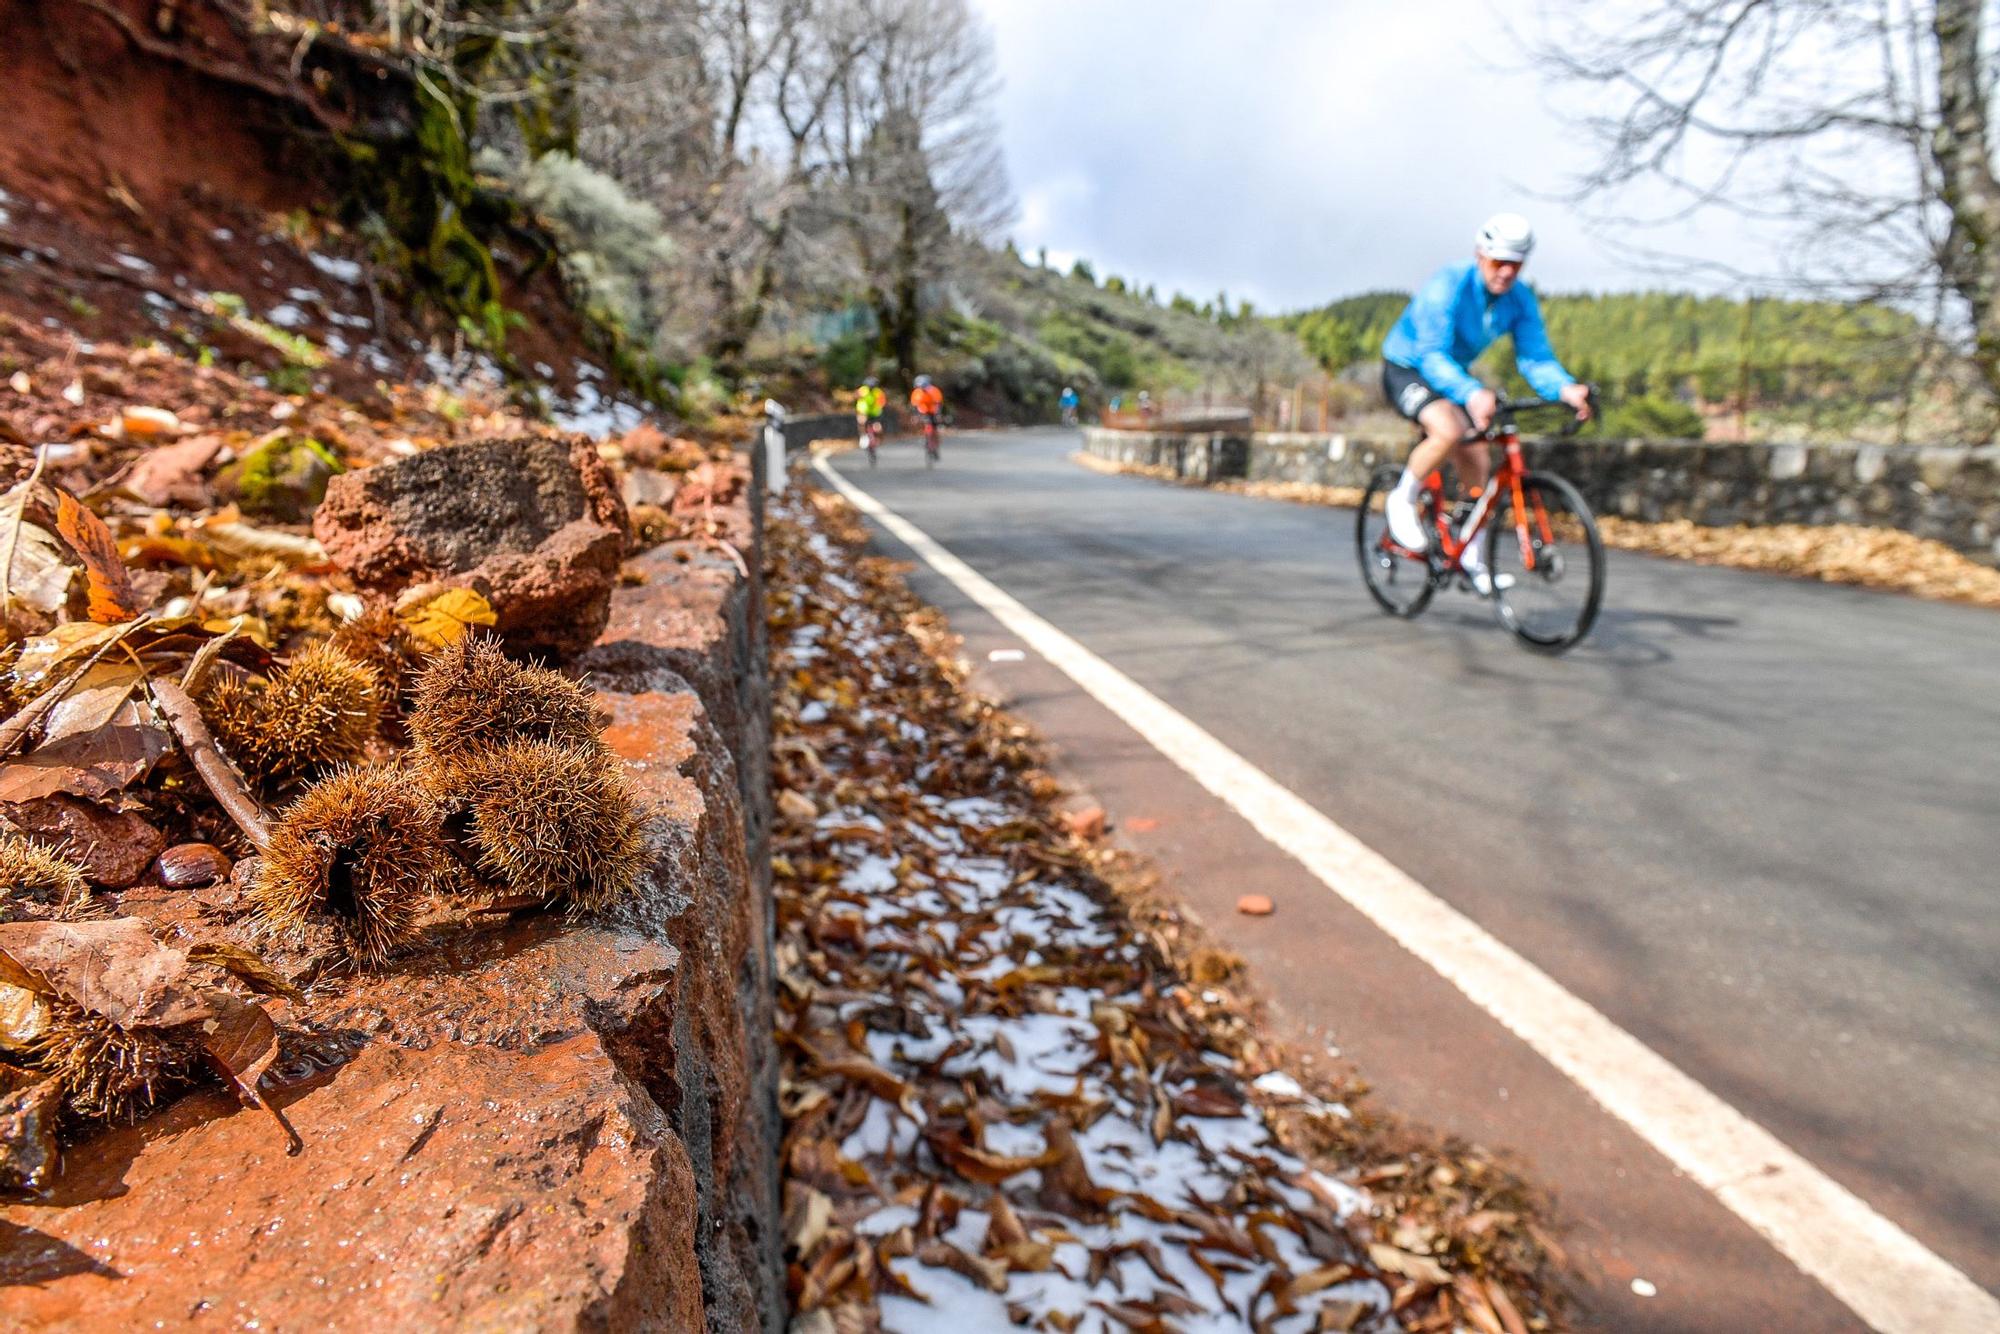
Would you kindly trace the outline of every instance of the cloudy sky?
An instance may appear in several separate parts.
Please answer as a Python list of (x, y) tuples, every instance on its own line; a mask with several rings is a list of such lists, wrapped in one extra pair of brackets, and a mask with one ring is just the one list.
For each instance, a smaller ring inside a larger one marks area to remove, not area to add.
[[(1266, 309), (1296, 308), (1372, 287), (1411, 288), (1440, 263), (1468, 253), (1471, 233), (1487, 213), (1511, 207), (1533, 218), (1541, 241), (1529, 275), (1542, 290), (1645, 286), (1648, 276), (1626, 268), (1570, 208), (1535, 196), (1559, 191), (1584, 161), (1582, 148), (1546, 103), (1507, 29), (1479, 0), (973, 0), (991, 27), (1004, 86), (999, 111), (1006, 157), (1019, 204), (1012, 234), (1025, 253), (1047, 246), (1053, 259), (1088, 256), (1098, 270), (1207, 298), (1223, 288)], [(1523, 24), (1535, 21), (1530, 0), (1499, 0)], [(1698, 249), (1738, 250), (1733, 237), (1690, 238)]]

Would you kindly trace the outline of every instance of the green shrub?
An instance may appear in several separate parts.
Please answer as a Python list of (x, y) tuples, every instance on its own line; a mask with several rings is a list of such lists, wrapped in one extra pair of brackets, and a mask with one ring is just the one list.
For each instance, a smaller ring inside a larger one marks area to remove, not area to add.
[(550, 153), (519, 166), (512, 181), (518, 196), (542, 218), (561, 245), (563, 271), (595, 315), (617, 325), (624, 332), (648, 341), (660, 318), (650, 296), (659, 274), (673, 263), (674, 251), (657, 208), (634, 198), (613, 178), (563, 153)]
[(1692, 408), (1675, 400), (1654, 396), (1642, 396), (1610, 402), (1604, 411), (1600, 428), (1603, 434), (1615, 438), (1702, 439), (1705, 433), (1703, 417)]

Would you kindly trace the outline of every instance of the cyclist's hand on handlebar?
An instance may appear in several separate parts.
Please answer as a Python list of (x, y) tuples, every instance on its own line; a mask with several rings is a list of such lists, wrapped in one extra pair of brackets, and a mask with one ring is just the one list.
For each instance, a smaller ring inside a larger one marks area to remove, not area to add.
[(1572, 382), (1563, 388), (1559, 396), (1562, 401), (1573, 408), (1579, 421), (1588, 421), (1594, 415), (1594, 406), (1590, 387), (1580, 382)]
[(1491, 426), (1498, 409), (1498, 395), (1490, 388), (1481, 388), (1468, 397), (1465, 406), (1475, 428), (1481, 432)]

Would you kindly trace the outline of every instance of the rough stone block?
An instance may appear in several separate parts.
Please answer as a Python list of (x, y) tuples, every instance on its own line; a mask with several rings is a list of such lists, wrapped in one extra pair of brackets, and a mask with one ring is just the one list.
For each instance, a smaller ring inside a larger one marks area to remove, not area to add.
[(331, 559), (363, 586), (391, 592), (419, 584), (473, 588), (488, 599), (499, 618), (495, 628), (516, 652), (570, 657), (588, 648), (605, 625), (619, 566), (628, 547), (629, 521), (613, 475), (588, 440), (534, 437), (453, 444), (334, 478), (314, 518), (314, 532)]

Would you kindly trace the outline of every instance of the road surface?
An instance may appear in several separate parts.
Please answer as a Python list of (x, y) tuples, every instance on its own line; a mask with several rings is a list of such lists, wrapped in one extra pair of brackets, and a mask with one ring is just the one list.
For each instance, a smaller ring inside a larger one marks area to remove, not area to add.
[[(1469, 595), (1446, 594), (1415, 624), (1381, 616), (1358, 580), (1350, 513), (1097, 475), (1071, 462), (1075, 431), (948, 435), (942, 468), (925, 470), (915, 446), (892, 442), (872, 472), (853, 454), (835, 460), (841, 474), (1365, 843), (1990, 1292), (2000, 1287), (2000, 618), (1994, 612), (1612, 552), (1605, 612), (1583, 648), (1554, 661), (1522, 651)], [(1513, 1035), (1314, 879), (1054, 668), (1032, 655), (984, 669), (984, 683), (1044, 730), (1069, 773), (1104, 801), (1125, 842), (1153, 856), (1210, 926), (1246, 957), (1291, 1033), (1338, 1049), (1400, 1112), (1520, 1155), (1559, 1195), (1590, 1328), (1669, 1331), (1862, 1329), (1855, 1315)], [(921, 564), (912, 584), (951, 615), (975, 662), (1019, 640)], [(1278, 900), (1273, 918), (1243, 919), (1230, 905), (1253, 888)]]

